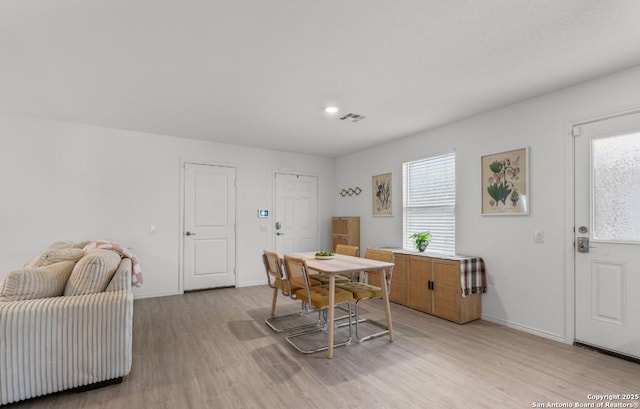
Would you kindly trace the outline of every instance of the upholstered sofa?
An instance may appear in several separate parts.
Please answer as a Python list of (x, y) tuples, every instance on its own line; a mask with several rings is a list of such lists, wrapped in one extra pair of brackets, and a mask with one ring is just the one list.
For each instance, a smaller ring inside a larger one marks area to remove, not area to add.
[(0, 405), (6, 404), (59, 391), (110, 382), (118, 382), (130, 372), (132, 360), (132, 337), (133, 297), (131, 285), (132, 260), (110, 250), (96, 249), (86, 253), (83, 245), (64, 244), (52, 246), (25, 267), (9, 272), (0, 287)]

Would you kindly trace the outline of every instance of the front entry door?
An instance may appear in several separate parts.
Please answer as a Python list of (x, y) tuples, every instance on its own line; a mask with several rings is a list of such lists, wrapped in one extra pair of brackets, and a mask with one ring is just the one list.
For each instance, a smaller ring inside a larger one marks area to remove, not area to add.
[(575, 341), (630, 356), (640, 358), (640, 236), (640, 113), (620, 116), (574, 127), (575, 185)]
[(318, 184), (317, 177), (291, 174), (276, 173), (275, 177), (276, 197), (274, 220), (275, 224), (274, 228), (276, 236), (276, 251), (281, 254), (293, 252), (313, 251), (318, 249), (319, 241), (318, 202)]
[(236, 250), (235, 245), (236, 169), (232, 167), (216, 166), (186, 163), (184, 173), (184, 291), (210, 288), (234, 286), (236, 282), (235, 271)]

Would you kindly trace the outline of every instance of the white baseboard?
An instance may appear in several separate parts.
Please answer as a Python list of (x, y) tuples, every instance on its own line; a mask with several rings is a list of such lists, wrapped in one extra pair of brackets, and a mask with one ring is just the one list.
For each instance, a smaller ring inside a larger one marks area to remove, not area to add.
[(259, 280), (261, 281), (249, 282), (245, 282), (239, 283), (238, 282), (237, 287), (249, 287), (254, 286), (267, 285), (266, 280)]
[(182, 294), (182, 292), (172, 291), (168, 292), (164, 292), (145, 294), (134, 294), (134, 300), (140, 299), (151, 298), (162, 297), (169, 296), (178, 295)]
[[(149, 293), (143, 294), (134, 294), (134, 299), (138, 299), (153, 298), (178, 295), (184, 294), (184, 292), (176, 291), (168, 291), (166, 292)], [(238, 283), (235, 287), (248, 287), (255, 286), (266, 285), (265, 280), (262, 280), (254, 282), (248, 282)]]
[(566, 338), (563, 336), (545, 331), (540, 330), (516, 323), (493, 317), (482, 314), (481, 318), (484, 320), (525, 332), (538, 336), (553, 340), (559, 342), (563, 343), (567, 343)]

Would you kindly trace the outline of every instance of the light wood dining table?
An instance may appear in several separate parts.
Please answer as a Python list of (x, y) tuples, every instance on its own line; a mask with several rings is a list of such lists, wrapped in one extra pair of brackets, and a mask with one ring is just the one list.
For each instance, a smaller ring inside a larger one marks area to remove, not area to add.
[[(309, 270), (330, 275), (329, 288), (329, 300), (327, 326), (327, 346), (328, 344), (327, 356), (330, 360), (333, 356), (333, 340), (334, 318), (335, 290), (335, 274), (349, 274), (364, 271), (372, 272), (377, 271), (380, 275), (380, 283), (386, 283), (385, 272), (395, 265), (392, 263), (369, 259), (338, 254), (337, 253), (333, 259), (327, 260), (316, 259), (315, 252), (288, 253), (288, 256), (304, 259), (305, 260)], [(389, 341), (393, 342), (393, 332), (388, 290), (386, 285), (381, 285), (386, 322), (388, 329)]]

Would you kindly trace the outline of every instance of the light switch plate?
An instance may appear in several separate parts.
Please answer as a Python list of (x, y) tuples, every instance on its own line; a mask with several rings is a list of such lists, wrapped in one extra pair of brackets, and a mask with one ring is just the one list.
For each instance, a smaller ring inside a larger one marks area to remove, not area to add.
[(534, 242), (539, 243), (543, 243), (544, 241), (544, 230), (535, 230), (534, 235)]

